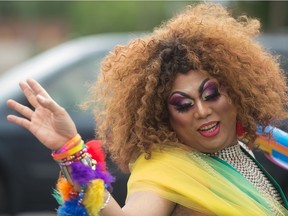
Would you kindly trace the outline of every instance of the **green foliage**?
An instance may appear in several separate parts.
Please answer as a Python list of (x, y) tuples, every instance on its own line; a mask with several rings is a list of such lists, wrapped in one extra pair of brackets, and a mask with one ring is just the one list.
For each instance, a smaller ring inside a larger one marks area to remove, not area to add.
[(266, 29), (268, 26), (269, 18), (269, 14), (270, 2), (268, 1), (239, 1), (231, 3), (231, 6), (235, 6), (232, 8), (234, 8), (236, 12), (235, 14), (242, 15), (244, 14), (249, 16), (250, 17), (258, 18), (261, 22), (263, 29)]
[[(142, 1), (137, 1), (0, 1), (0, 20), (7, 19), (12, 19), (27, 22), (38, 22), (42, 20), (65, 23), (71, 31), (71, 36), (76, 36), (106, 32), (142, 31), (149, 31), (160, 24), (162, 21), (167, 19), (189, 4), (195, 3), (198, 1)], [(221, 3), (230, 6), (233, 10), (234, 14), (246, 14), (249, 16), (256, 17), (260, 19), (264, 30), (273, 28), (273, 25), (280, 23), (288, 26), (288, 17), (286, 12), (288, 9), (288, 2), (268, 1), (218, 1)], [(275, 5), (283, 11), (278, 13), (276, 7), (276, 13), (271, 13), (273, 6), (275, 12)]]
[(263, 31), (282, 31), (287, 32), (288, 30), (288, 17), (287, 13), (288, 9), (288, 1), (232, 1), (228, 4), (234, 9), (235, 14), (245, 14), (249, 16), (250, 17), (258, 18), (261, 22)]
[(0, 2), (0, 18), (2, 17), (19, 20), (26, 22), (36, 22), (40, 20), (58, 20), (67, 24), (71, 30), (74, 36), (106, 32), (140, 31), (149, 31), (183, 7), (191, 2), (150, 1), (30, 1), (7, 1), (3, 2)]
[(69, 14), (70, 18), (72, 24), (74, 29), (85, 34), (104, 32), (117, 31), (122, 31), (147, 30), (151, 28), (158, 21), (163, 18), (165, 12), (163, 9), (163, 5), (157, 5), (157, 9), (152, 10), (152, 6), (147, 2), (142, 2), (142, 3), (131, 1), (125, 2), (87, 2), (84, 4), (81, 2), (75, 2), (71, 5)]

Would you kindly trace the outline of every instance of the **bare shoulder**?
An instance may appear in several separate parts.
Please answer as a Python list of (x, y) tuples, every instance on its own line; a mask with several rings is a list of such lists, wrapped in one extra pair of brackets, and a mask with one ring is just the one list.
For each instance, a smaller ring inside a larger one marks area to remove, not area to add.
[(167, 216), (171, 215), (174, 209), (175, 205), (175, 203), (163, 198), (152, 192), (146, 191), (140, 191), (134, 193), (129, 196), (124, 207), (123, 206), (123, 210), (127, 216), (132, 216), (139, 215), (141, 212), (141, 216)]
[(198, 212), (195, 211), (191, 209), (189, 209), (185, 207), (180, 205), (176, 205), (176, 206), (174, 210), (171, 215), (172, 216), (205, 216), (205, 214)]

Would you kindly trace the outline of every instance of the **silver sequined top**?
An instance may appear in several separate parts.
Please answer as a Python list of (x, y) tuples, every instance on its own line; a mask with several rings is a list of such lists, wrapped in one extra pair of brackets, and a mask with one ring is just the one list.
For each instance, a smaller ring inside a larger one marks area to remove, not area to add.
[[(236, 145), (231, 146), (213, 154), (215, 156), (227, 162), (232, 166), (251, 182), (257, 189), (258, 191), (266, 197), (270, 198), (270, 200), (273, 200), (281, 204), (283, 203), (283, 201), (279, 193), (270, 181), (259, 167), (251, 157), (249, 157), (243, 148), (242, 149), (239, 143)], [(278, 215), (276, 211), (274, 215)], [(274, 208), (271, 205), (272, 209)]]

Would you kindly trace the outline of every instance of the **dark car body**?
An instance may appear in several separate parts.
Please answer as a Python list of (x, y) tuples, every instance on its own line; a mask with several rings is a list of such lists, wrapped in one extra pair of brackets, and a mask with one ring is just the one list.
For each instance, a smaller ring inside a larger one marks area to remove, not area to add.
[[(7, 115), (13, 113), (6, 105), (6, 100), (12, 98), (24, 104), (28, 104), (18, 87), (18, 83), (28, 78), (33, 78), (40, 82), (53, 98), (68, 111), (75, 123), (80, 134), (86, 141), (94, 138), (95, 121), (91, 113), (82, 111), (77, 105), (82, 102), (87, 94), (87, 86), (95, 81), (98, 74), (100, 63), (104, 56), (117, 44), (124, 44), (140, 33), (134, 33), (130, 34), (107, 34), (81, 38), (68, 42), (40, 55), (9, 71), (0, 77), (0, 84), (1, 88), (0, 97), (0, 188), (0, 214), (4, 213), (13, 215), (20, 212), (38, 212), (49, 211), (54, 212), (58, 205), (51, 195), (59, 173), (59, 167), (52, 159), (50, 155), (51, 151), (42, 146), (37, 139), (26, 130), (10, 123), (6, 119)], [(287, 70), (288, 42), (287, 36), (281, 36), (269, 36), (258, 39), (272, 52), (282, 54), (286, 56), (283, 60), (282, 64)], [(108, 159), (108, 164), (110, 172), (116, 177), (117, 181), (114, 185), (113, 196), (123, 206), (126, 194), (126, 184), (129, 175), (121, 173), (113, 163)], [(287, 184), (288, 176), (287, 170), (281, 168), (272, 163), (260, 152), (255, 152), (256, 156), (260, 161), (277, 180), (283, 188), (286, 194), (288, 194)]]
[[(26, 130), (18, 126), (9, 123), (6, 119), (7, 114), (14, 112), (6, 106), (6, 100), (12, 98), (27, 105), (28, 103), (18, 86), (19, 81), (24, 81), (28, 78), (33, 78), (40, 82), (53, 98), (68, 111), (77, 126), (79, 132), (85, 141), (87, 141), (94, 138), (94, 133), (95, 123), (92, 114), (88, 111), (85, 112), (77, 106), (85, 99), (88, 93), (88, 86), (92, 84), (95, 80), (99, 71), (100, 63), (104, 56), (117, 44), (126, 44), (136, 33), (126, 34), (106, 34), (93, 36), (89, 36), (67, 42), (32, 59), (6, 72), (0, 78), (0, 86), (3, 86), (0, 95), (0, 170), (0, 214), (5, 213), (14, 214), (20, 212), (54, 211), (57, 207), (57, 203), (51, 195), (59, 173), (59, 167), (51, 158), (51, 152), (39, 143), (40, 142)], [(113, 196), (122, 204), (124, 203), (126, 188), (127, 175), (123, 175), (119, 172), (114, 164), (108, 162), (109, 169), (113, 174), (117, 176), (117, 184), (115, 184)]]

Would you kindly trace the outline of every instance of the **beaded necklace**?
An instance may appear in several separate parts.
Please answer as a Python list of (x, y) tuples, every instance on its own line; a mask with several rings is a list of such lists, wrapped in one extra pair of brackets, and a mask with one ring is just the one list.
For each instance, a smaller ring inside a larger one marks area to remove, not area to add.
[[(259, 192), (272, 201), (277, 205), (283, 204), (283, 201), (279, 193), (274, 186), (252, 158), (247, 155), (244, 150), (239, 143), (235, 145), (231, 146), (217, 152), (211, 155), (219, 158), (225, 161), (231, 165), (252, 183), (256, 187)], [(277, 212), (273, 212), (277, 215)]]

